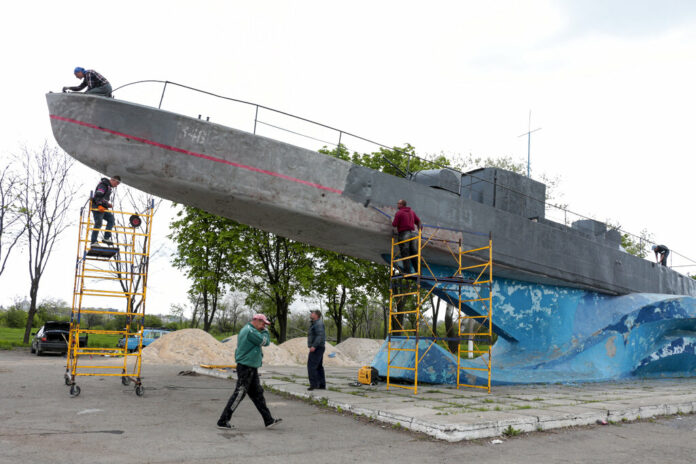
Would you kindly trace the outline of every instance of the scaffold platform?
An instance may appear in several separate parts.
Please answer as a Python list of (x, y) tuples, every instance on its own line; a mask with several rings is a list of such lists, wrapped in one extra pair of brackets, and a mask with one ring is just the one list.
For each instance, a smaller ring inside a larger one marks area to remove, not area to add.
[[(91, 200), (81, 208), (78, 232), (77, 252), (66, 368), (64, 378), (72, 396), (78, 396), (81, 391), (76, 378), (83, 376), (120, 377), (122, 384), (127, 386), (133, 383), (136, 396), (144, 395), (141, 373), (142, 338), (144, 323), (154, 201), (150, 199), (144, 212), (136, 213), (114, 210), (102, 211), (115, 217), (110, 244), (91, 243), (92, 232), (104, 233), (105, 229), (94, 229), (93, 214), (98, 211), (91, 209)], [(112, 347), (80, 346), (78, 341), (83, 334), (113, 335), (122, 337)], [(112, 330), (85, 328), (83, 317), (91, 314), (98, 314), (116, 321)], [(115, 365), (81, 361), (85, 357), (92, 360), (95, 356), (106, 357), (116, 360)], [(137, 337), (137, 349), (129, 349), (129, 339)], [(116, 301), (118, 307), (114, 307), (111, 301)]]
[[(457, 345), (457, 387), (485, 388), (490, 394), (492, 360), (491, 349), (493, 344), (492, 315), (493, 280), (492, 275), (492, 239), (489, 233), (486, 245), (471, 249), (463, 249), (461, 239), (457, 242), (439, 237), (441, 228), (425, 225), (426, 235), (421, 229), (412, 237), (400, 241), (393, 236), (391, 246), (389, 312), (387, 346), (387, 389), (394, 387), (412, 390), (415, 395), (418, 391), (418, 374), (421, 362), (436, 343), (453, 342)], [(457, 309), (457, 336), (442, 337), (433, 331), (427, 317), (428, 309), (424, 304), (434, 293)], [(455, 271), (450, 275), (439, 275), (425, 257), (423, 249), (436, 245), (447, 250), (452, 258), (452, 265), (444, 267)], [(477, 375), (487, 375), (486, 385), (465, 381), (468, 377), (462, 374), (468, 371), (478, 371)], [(407, 242), (415, 242), (416, 255), (403, 256), (399, 249), (408, 249)], [(471, 365), (462, 359), (479, 358), (484, 364)], [(412, 377), (412, 383), (403, 380)], [(451, 294), (456, 294), (459, 298), (453, 299)]]

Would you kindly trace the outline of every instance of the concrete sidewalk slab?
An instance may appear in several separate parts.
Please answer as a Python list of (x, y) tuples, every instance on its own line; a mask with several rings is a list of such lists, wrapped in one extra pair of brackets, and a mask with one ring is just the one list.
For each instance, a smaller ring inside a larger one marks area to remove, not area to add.
[[(316, 402), (335, 409), (369, 417), (395, 427), (408, 429), (450, 442), (500, 436), (511, 433), (540, 431), (567, 427), (592, 425), (602, 421), (613, 422), (631, 421), (658, 416), (696, 412), (696, 379), (679, 378), (675, 379), (641, 380), (569, 385), (509, 385), (493, 388), (490, 394), (480, 390), (438, 385), (420, 385), (417, 396), (408, 390), (397, 388), (386, 389), (384, 382), (374, 386), (355, 386), (356, 368), (326, 368), (327, 390), (307, 390), (308, 384), (305, 367), (271, 367), (260, 368), (261, 380), (265, 387), (299, 398)], [(195, 372), (216, 377), (237, 379), (233, 371), (219, 371), (193, 367)]]

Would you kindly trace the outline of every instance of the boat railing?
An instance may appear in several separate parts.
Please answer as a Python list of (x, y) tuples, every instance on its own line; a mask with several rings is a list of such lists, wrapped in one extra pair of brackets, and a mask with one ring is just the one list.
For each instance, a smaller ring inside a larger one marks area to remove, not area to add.
[[(410, 169), (412, 162), (419, 161), (419, 167), (430, 166), (434, 169), (450, 169), (460, 174), (465, 174), (476, 181), (493, 184), (516, 195), (544, 205), (545, 219), (570, 227), (577, 220), (589, 220), (605, 223), (607, 231), (615, 230), (630, 239), (634, 246), (633, 253), (648, 259), (652, 258), (651, 246), (654, 242), (646, 230), (639, 234), (629, 232), (617, 225), (569, 210), (565, 205), (555, 204), (546, 198), (542, 199), (529, 195), (514, 188), (469, 172), (465, 173), (457, 169), (419, 156), (412, 152), (378, 142), (341, 129), (286, 112), (255, 103), (214, 93), (168, 80), (140, 80), (117, 87), (113, 93), (141, 84), (152, 84), (163, 85), (156, 108), (162, 109), (166, 95), (179, 90), (196, 93), (219, 100), (229, 101), (249, 110), (240, 112), (230, 111), (221, 112), (217, 106), (198, 106), (205, 109), (221, 114), (221, 119), (212, 121), (221, 123), (224, 119), (226, 125), (314, 150), (329, 147), (342, 147), (350, 152), (365, 153), (374, 153), (375, 147), (386, 162), (404, 177), (411, 179), (413, 173)], [(669, 266), (673, 268), (696, 268), (696, 261), (671, 249)], [(190, 111), (190, 99), (170, 99), (168, 110), (183, 113)], [(406, 156), (407, 162), (405, 170), (384, 155), (391, 151)], [(471, 195), (471, 189), (466, 191), (459, 182), (460, 195)], [(141, 99), (152, 98), (150, 94), (139, 94)], [(181, 101), (186, 102), (185, 107), (175, 108)], [(202, 119), (204, 113), (200, 113), (197, 118)], [(151, 99), (152, 107), (155, 102)]]

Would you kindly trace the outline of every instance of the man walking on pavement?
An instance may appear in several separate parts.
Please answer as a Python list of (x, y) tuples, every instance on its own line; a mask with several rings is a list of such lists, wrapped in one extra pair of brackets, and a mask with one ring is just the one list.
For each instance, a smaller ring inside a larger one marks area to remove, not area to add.
[(655, 254), (656, 260), (659, 263), (663, 266), (667, 266), (667, 257), (669, 256), (670, 250), (664, 245), (653, 245), (652, 248)]
[(75, 92), (78, 92), (86, 87), (87, 89), (85, 93), (88, 94), (99, 95), (107, 97), (112, 97), (112, 88), (107, 79), (97, 72), (93, 70), (86, 70), (81, 67), (76, 67), (74, 70), (74, 75), (79, 79), (83, 80), (79, 86), (71, 87), (66, 86), (62, 89), (64, 93), (68, 90)]
[(273, 418), (266, 405), (263, 388), (260, 383), (258, 369), (262, 364), (262, 346), (270, 345), (270, 336), (266, 327), (270, 323), (264, 314), (257, 314), (243, 327), (238, 336), (238, 343), (235, 353), (237, 380), (236, 386), (233, 394), (229, 399), (217, 423), (217, 427), (223, 429), (232, 429), (230, 421), (234, 412), (247, 393), (261, 415), (267, 428), (274, 426), (283, 420), (279, 418)]
[(109, 246), (113, 245), (111, 238), (113, 228), (115, 220), (113, 213), (107, 210), (112, 208), (112, 204), (110, 200), (112, 189), (116, 187), (120, 184), (121, 180), (120, 176), (114, 176), (109, 179), (105, 177), (101, 179), (95, 190), (91, 203), (91, 207), (94, 219), (94, 228), (91, 235), (91, 245), (93, 246), (97, 244), (98, 233), (101, 228), (103, 219), (106, 219), (106, 229), (104, 233), (103, 242)]
[(402, 242), (408, 239), (413, 239), (407, 242), (399, 244), (401, 259), (411, 255), (415, 257), (403, 261), (403, 268), (405, 273), (409, 274), (409, 261), (414, 273), (418, 272), (418, 257), (413, 255), (418, 255), (418, 240), (413, 238), (417, 237), (417, 231), (421, 229), (421, 221), (412, 209), (408, 207), (406, 201), (402, 199), (397, 202), (398, 210), (395, 215), (392, 225), (397, 236), (397, 241)]
[(308, 335), (308, 342), (309, 352), (307, 366), (310, 385), (308, 390), (322, 389), (326, 388), (325, 374), (323, 366), (323, 357), (325, 350), (325, 330), (323, 321), (321, 311), (317, 310), (311, 310), (310, 315), (311, 323)]

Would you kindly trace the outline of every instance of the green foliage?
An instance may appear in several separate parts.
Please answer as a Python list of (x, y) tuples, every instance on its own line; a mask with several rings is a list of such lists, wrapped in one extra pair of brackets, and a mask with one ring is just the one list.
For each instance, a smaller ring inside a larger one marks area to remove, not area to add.
[(246, 302), (268, 316), (271, 323), (269, 330), (280, 344), (286, 340), (288, 315), (290, 306), (297, 297), (308, 293), (314, 274), (314, 267), (311, 257), (316, 248), (270, 233), (240, 225), (240, 239), (236, 246), (239, 255), (244, 256), (246, 268), (240, 280), (240, 287), (248, 294)]
[(158, 328), (163, 326), (164, 325), (161, 318), (159, 316), (153, 315), (145, 315), (144, 323), (145, 327), (149, 327)]
[(184, 270), (193, 283), (190, 293), (201, 297), (204, 322), (204, 330), (209, 331), (217, 309), (218, 301), (229, 286), (233, 286), (244, 265), (243, 257), (238, 254), (236, 247), (240, 239), (241, 226), (234, 221), (211, 214), (194, 207), (186, 206), (176, 214), (178, 219), (171, 223), (172, 232), (169, 237), (176, 243), (177, 249), (172, 263), (178, 268)]
[(502, 432), (504, 436), (509, 437), (518, 436), (521, 432), (521, 431), (512, 427), (512, 425), (510, 425)]
[(654, 242), (653, 235), (645, 229), (643, 229), (638, 237), (631, 235), (627, 233), (623, 233), (621, 237), (621, 245), (628, 253), (641, 258), (646, 258), (651, 250), (650, 244)]
[(21, 328), (26, 327), (28, 317), (27, 312), (17, 308), (10, 308), (5, 314), (5, 320), (7, 327), (12, 328)]

